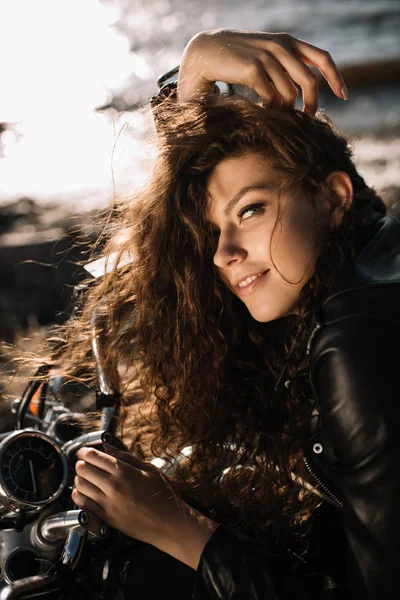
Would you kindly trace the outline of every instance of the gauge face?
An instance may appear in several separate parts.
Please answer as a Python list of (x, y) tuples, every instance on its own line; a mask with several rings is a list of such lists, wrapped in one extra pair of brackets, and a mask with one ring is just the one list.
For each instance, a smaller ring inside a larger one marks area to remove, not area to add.
[(1, 455), (1, 476), (3, 487), (15, 499), (23, 504), (47, 504), (60, 489), (65, 478), (66, 472), (65, 460), (58, 448), (52, 440), (34, 432), (22, 432), (1, 443), (0, 447)]

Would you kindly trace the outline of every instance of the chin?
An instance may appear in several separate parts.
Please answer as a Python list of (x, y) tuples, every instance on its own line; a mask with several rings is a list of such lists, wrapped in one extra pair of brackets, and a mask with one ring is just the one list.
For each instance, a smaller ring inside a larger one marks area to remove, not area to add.
[(254, 320), (258, 322), (263, 323), (274, 321), (279, 319), (285, 317), (289, 316), (293, 314), (298, 314), (296, 307), (295, 306), (290, 308), (282, 307), (263, 307), (265, 308), (260, 307), (254, 310), (249, 307), (248, 308), (249, 311)]
[(276, 310), (250, 310), (249, 311), (254, 320), (261, 323), (264, 323), (276, 320), (280, 318), (285, 315)]

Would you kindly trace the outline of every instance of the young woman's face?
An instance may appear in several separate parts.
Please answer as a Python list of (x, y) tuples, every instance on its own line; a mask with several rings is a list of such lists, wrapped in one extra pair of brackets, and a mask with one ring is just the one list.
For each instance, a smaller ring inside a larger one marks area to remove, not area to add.
[[(312, 228), (313, 208), (305, 196), (294, 188), (281, 194), (281, 220), (272, 236), (277, 215), (278, 201), (277, 187), (282, 180), (282, 174), (271, 169), (259, 155), (251, 154), (246, 156), (225, 159), (218, 164), (210, 177), (208, 185), (209, 199), (207, 207), (207, 216), (216, 231), (218, 243), (214, 261), (221, 279), (229, 289), (245, 303), (252, 316), (259, 322), (267, 322), (295, 313), (300, 291), (313, 275), (318, 254), (318, 244)], [(278, 268), (291, 283), (284, 280), (272, 263), (271, 253)]]

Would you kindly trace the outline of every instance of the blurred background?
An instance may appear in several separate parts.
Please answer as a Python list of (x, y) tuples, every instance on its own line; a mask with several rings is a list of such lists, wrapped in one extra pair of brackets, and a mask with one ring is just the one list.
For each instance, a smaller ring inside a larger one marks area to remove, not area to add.
[[(285, 31), (329, 51), (340, 68), (349, 90), (350, 101), (339, 100), (322, 80), (320, 104), (352, 141), (360, 174), (382, 195), (392, 215), (400, 216), (399, 192), (400, 188), (400, 2), (392, 0), (200, 0), (1, 0), (0, 7), (0, 338), (3, 373), (14, 368), (7, 358), (6, 343), (12, 342), (32, 351), (50, 323), (63, 321), (69, 310), (72, 286), (81, 278), (82, 270), (76, 263), (87, 258), (90, 241), (96, 234), (95, 217), (118, 197), (127, 197), (146, 181), (152, 162), (151, 153), (143, 152), (141, 141), (154, 127), (146, 104), (157, 91), (156, 77), (179, 64), (182, 52), (189, 39), (201, 30), (221, 27), (278, 32)], [(22, 382), (2, 390), (4, 398), (17, 394)], [(83, 237), (84, 243), (76, 249), (75, 242)], [(1, 406), (8, 411), (8, 402), (5, 398)], [(0, 391), (5, 379), (0, 376)], [(298, 107), (303, 107), (300, 93)]]

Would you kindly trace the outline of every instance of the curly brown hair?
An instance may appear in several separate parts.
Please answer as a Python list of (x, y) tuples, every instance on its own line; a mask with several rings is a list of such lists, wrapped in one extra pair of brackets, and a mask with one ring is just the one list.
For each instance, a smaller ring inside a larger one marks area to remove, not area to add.
[[(121, 267), (121, 261), (88, 291), (82, 314), (57, 332), (58, 342), (53, 358), (70, 376), (90, 383), (94, 376), (90, 347), (90, 315), (101, 299), (107, 363), (124, 398), (125, 420), (119, 432), (142, 457), (158, 456), (172, 462), (179, 455), (182, 459), (169, 473), (171, 484), (189, 503), (216, 520), (240, 529), (259, 540), (267, 536), (286, 541), (293, 530), (300, 530), (321, 500), (299, 484), (299, 478), (308, 479), (300, 457), (302, 443), (309, 433), (310, 404), (307, 400), (308, 363), (306, 349), (314, 309), (333, 286), (342, 269), (352, 260), (368, 226), (387, 212), (384, 202), (357, 172), (348, 140), (321, 110), (314, 117), (299, 110), (266, 109), (245, 99), (210, 96), (205, 101), (179, 104), (169, 97), (154, 110), (158, 131), (158, 156), (149, 183), (115, 215), (104, 253), (134, 256), (134, 261)], [(272, 167), (284, 173), (281, 190), (294, 184), (301, 188), (315, 208), (327, 192), (326, 176), (335, 169), (348, 173), (354, 189), (354, 200), (336, 230), (327, 229), (316, 220), (312, 225), (325, 242), (312, 277), (301, 290), (297, 313), (264, 324), (254, 321), (244, 304), (220, 282), (212, 259), (216, 244), (205, 216), (208, 178), (217, 164), (226, 157), (243, 156), (251, 152), (260, 154)], [(274, 389), (284, 363), (290, 386)]]

